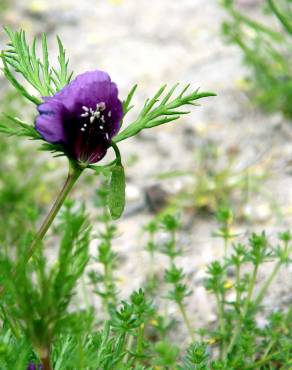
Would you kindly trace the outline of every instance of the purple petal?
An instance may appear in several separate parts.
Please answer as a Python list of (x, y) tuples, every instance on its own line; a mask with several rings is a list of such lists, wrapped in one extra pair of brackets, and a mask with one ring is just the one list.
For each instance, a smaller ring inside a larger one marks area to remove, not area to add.
[[(97, 102), (104, 101), (108, 101), (110, 97), (111, 92), (111, 85), (116, 86), (110, 79), (109, 75), (105, 72), (101, 71), (90, 71), (79, 75), (59, 92), (55, 96), (55, 98), (62, 102), (70, 112), (75, 112), (76, 106), (81, 104), (93, 108)], [(116, 97), (117, 95), (117, 87), (116, 89)]]
[(34, 363), (32, 362), (30, 362), (27, 368), (27, 370), (36, 370), (36, 367)]
[(35, 124), (36, 129), (47, 142), (53, 143), (62, 142), (66, 143), (66, 137), (64, 127), (64, 118), (68, 112), (66, 112), (66, 109), (62, 103), (54, 98), (45, 98), (45, 102), (38, 107), (38, 110), (40, 114), (36, 119)]

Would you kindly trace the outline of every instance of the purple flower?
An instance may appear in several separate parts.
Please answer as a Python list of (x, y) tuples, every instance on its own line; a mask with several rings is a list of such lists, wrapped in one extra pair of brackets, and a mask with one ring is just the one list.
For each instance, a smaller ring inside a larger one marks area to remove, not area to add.
[(38, 367), (32, 362), (30, 362), (27, 368), (27, 370), (40, 370), (42, 369), (42, 365), (38, 365)]
[(123, 113), (122, 108), (122, 104), (118, 97), (118, 90), (116, 84), (112, 82), (108, 74), (101, 71), (93, 71), (84, 73), (78, 76), (60, 91), (51, 97), (44, 97), (44, 102), (38, 106), (39, 115), (37, 116), (35, 124), (36, 129), (47, 142), (61, 144), (65, 152), (70, 158), (87, 163), (93, 163), (97, 162), (103, 158), (111, 144), (111, 140), (119, 131)]

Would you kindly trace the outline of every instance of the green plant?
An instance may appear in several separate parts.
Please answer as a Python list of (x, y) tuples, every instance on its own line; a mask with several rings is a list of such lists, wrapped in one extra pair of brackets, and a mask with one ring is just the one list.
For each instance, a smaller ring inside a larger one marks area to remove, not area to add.
[[(50, 164), (46, 164), (41, 168), (36, 169), (36, 167), (31, 165), (31, 153), (34, 149), (32, 148), (31, 143), (25, 144), (20, 142), (15, 138), (10, 138), (8, 142), (5, 137), (0, 135), (0, 149), (2, 156), (0, 164), (0, 203), (1, 207), (0, 218), (0, 239), (4, 246), (8, 246), (17, 242), (27, 229), (33, 229), (39, 216), (43, 211), (47, 203), (51, 198), (51, 192), (55, 187), (51, 184), (51, 191), (45, 190), (44, 185), (40, 184), (40, 180), (44, 175)], [(7, 90), (1, 100), (1, 110), (5, 110), (10, 115), (14, 115), (21, 109), (27, 109), (25, 102), (17, 92)], [(8, 123), (8, 119), (3, 116), (2, 121)]]
[[(24, 31), (15, 32), (5, 27), (9, 41), (5, 49), (1, 51), (2, 69), (6, 78), (21, 96), (37, 106), (38, 113), (33, 125), (19, 118), (19, 112), (4, 115), (0, 123), (0, 133), (10, 136), (25, 137), (41, 143), (41, 149), (68, 158), (68, 176), (59, 194), (37, 232), (32, 229), (21, 232), (17, 242), (1, 250), (0, 265), (1, 322), (3, 326), (3, 344), (9, 342), (9, 346), (19, 345), (20, 356), (16, 359), (10, 356), (14, 353), (5, 347), (1, 368), (35, 368), (40, 361), (43, 370), (55, 368), (80, 368), (129, 369), (133, 365), (142, 369), (148, 342), (145, 338), (144, 329), (153, 312), (152, 305), (141, 290), (132, 294), (128, 302), (122, 301), (122, 307), (118, 307), (114, 275), (116, 256), (110, 246), (115, 233), (115, 226), (110, 221), (122, 215), (125, 204), (125, 175), (120, 152), (117, 143), (133, 136), (143, 130), (174, 121), (189, 112), (182, 107), (195, 105), (195, 101), (214, 94), (195, 91), (189, 92), (189, 84), (177, 93), (177, 83), (169, 90), (163, 85), (152, 98), (147, 100), (137, 117), (125, 128), (119, 132), (127, 114), (132, 107), (132, 99), (137, 87), (133, 87), (123, 102), (119, 99), (117, 86), (106, 72), (97, 70), (83, 73), (71, 81), (72, 75), (69, 71), (67, 58), (61, 40), (57, 38), (59, 51), (57, 67), (52, 67), (49, 58), (46, 36), (41, 37), (41, 56), (38, 55), (37, 38), (29, 45)], [(106, 190), (98, 192), (103, 208), (102, 222), (106, 230), (98, 235), (100, 240), (97, 259), (105, 267), (102, 275), (92, 271), (89, 275), (92, 284), (102, 283), (102, 289), (98, 286), (95, 292), (102, 298), (104, 309), (112, 319), (112, 324), (106, 323), (101, 332), (93, 326), (97, 324), (92, 309), (72, 311), (69, 305), (73, 303), (79, 280), (83, 275), (89, 260), (89, 244), (91, 240), (91, 228), (84, 206), (77, 206), (66, 198), (85, 170), (97, 175), (103, 174), (108, 180)], [(55, 264), (49, 265), (44, 253), (44, 239), (57, 216), (59, 223), (52, 236), (61, 237), (58, 256)], [(115, 156), (114, 160), (105, 165), (96, 165), (107, 153), (111, 147)], [(97, 351), (92, 359), (92, 349)], [(136, 341), (134, 352), (131, 344)], [(27, 84), (31, 85), (32, 91), (27, 88)]]
[(261, 189), (261, 185), (268, 175), (268, 171), (264, 165), (255, 168), (252, 166), (242, 169), (238, 169), (238, 154), (235, 147), (224, 151), (217, 145), (211, 142), (204, 142), (204, 144), (196, 149), (194, 153), (194, 164), (192, 167), (182, 171), (178, 170), (160, 174), (158, 178), (164, 180), (168, 180), (174, 178), (181, 178), (183, 186), (179, 192), (170, 197), (168, 204), (166, 208), (166, 213), (175, 212), (179, 209), (185, 209), (205, 213), (213, 213), (223, 205), (229, 206), (236, 210), (236, 214), (238, 218), (249, 218), (250, 216), (246, 211), (247, 204), (251, 202), (252, 198), (255, 194), (260, 194), (270, 204), (269, 196)]
[[(22, 228), (15, 243), (0, 248), (0, 368), (4, 370), (37, 369), (40, 364), (43, 370), (103, 369), (108, 370), (157, 370), (222, 369), (229, 370), (246, 369), (290, 368), (292, 347), (291, 306), (268, 314), (263, 310), (268, 290), (281, 268), (291, 263), (291, 235), (289, 231), (280, 234), (278, 244), (271, 243), (265, 233), (252, 233), (246, 241), (238, 243), (232, 229), (233, 213), (225, 206), (217, 210), (216, 217), (219, 226), (213, 235), (222, 240), (224, 247), (223, 259), (210, 263), (204, 284), (216, 303), (218, 321), (212, 326), (195, 327), (191, 319), (195, 311), (186, 305), (196, 287), (190, 283), (180, 264), (185, 252), (179, 238), (183, 220), (172, 214), (160, 215), (143, 228), (149, 234), (146, 246), (152, 264), (145, 289), (134, 291), (127, 299), (122, 299), (116, 286), (116, 274), (120, 261), (112, 245), (118, 229), (112, 221), (122, 215), (125, 201), (125, 175), (117, 143), (134, 135), (144, 129), (168, 122), (185, 113), (178, 108), (210, 94), (186, 93), (186, 88), (173, 99), (174, 87), (161, 99), (165, 86), (153, 98), (147, 101), (138, 116), (124, 131), (110, 138), (114, 109), (119, 113), (122, 106), (116, 95), (117, 89), (110, 81), (108, 75), (99, 71), (81, 75), (68, 86), (67, 61), (59, 40), (59, 71), (49, 67), (45, 35), (42, 39), (43, 59), (36, 57), (35, 41), (32, 48), (28, 46), (23, 32), (15, 33), (8, 31), (11, 41), (2, 57), (6, 77), (24, 97), (35, 103), (41, 99), (29, 93), (14, 77), (14, 68), (40, 92), (44, 89), (53, 96), (46, 97), (39, 107), (38, 125), (33, 126), (13, 116), (1, 121), (0, 131), (5, 134), (28, 137), (43, 142), (44, 149), (69, 158), (69, 175), (51, 210), (38, 231)], [(85, 205), (66, 199), (77, 180), (85, 170), (104, 175), (105, 181), (94, 201), (100, 212), (98, 218), (101, 227), (92, 226)], [(111, 100), (94, 102), (92, 106), (80, 104), (79, 82), (88, 103), (97, 91), (93, 88), (97, 83), (101, 94), (105, 86), (113, 92), (114, 108), (104, 113)], [(88, 299), (82, 306), (78, 296), (80, 283), (86, 295), (93, 287), (102, 309), (97, 311)], [(181, 344), (179, 323), (168, 311), (169, 306), (177, 308), (187, 330), (180, 330), (185, 340)], [(111, 146), (116, 158), (108, 164), (96, 165), (100, 158)], [(258, 275), (267, 262), (273, 262), (273, 266), (265, 280), (259, 283)], [(156, 263), (158, 254), (166, 255), (167, 267), (159, 273)], [(130, 108), (130, 102), (135, 91), (134, 86), (123, 104), (123, 119)], [(266, 316), (267, 324), (260, 326), (257, 320), (259, 314)], [(90, 256), (91, 243), (97, 243), (97, 252)], [(43, 246), (48, 243), (53, 247), (49, 253)], [(56, 95), (53, 90), (61, 88), (60, 84), (66, 85)], [(72, 133), (71, 126), (84, 129)], [(69, 98), (69, 107), (61, 105)], [(93, 259), (99, 266), (88, 265)], [(49, 139), (57, 135), (58, 142)], [(111, 128), (104, 132), (106, 123)], [(67, 128), (69, 115), (72, 120)], [(47, 234), (54, 221), (54, 228)]]
[(268, 111), (272, 112), (277, 111), (281, 112), (290, 119), (292, 115), (291, 105), (290, 103), (292, 95), (291, 64), (291, 59), (292, 53), (291, 46), (292, 24), (291, 20), (292, 14), (292, 5), (290, 0), (267, 0), (262, 2), (264, 10), (262, 20), (258, 20), (246, 13), (237, 6), (235, 0), (222, 0), (221, 2), (230, 17), (223, 24), (223, 33), (229, 43), (236, 44), (241, 50), (244, 56), (244, 60), (250, 69), (251, 72), (247, 79), (248, 85), (251, 92), (251, 99), (256, 101)]

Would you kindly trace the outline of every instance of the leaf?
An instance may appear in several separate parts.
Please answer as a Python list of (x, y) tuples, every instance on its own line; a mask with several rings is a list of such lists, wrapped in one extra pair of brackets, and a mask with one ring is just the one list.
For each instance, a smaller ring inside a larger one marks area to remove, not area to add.
[[(113, 142), (117, 143), (135, 135), (144, 129), (147, 129), (179, 119), (181, 115), (188, 114), (191, 112), (183, 110), (177, 108), (191, 105), (196, 106), (195, 101), (204, 98), (217, 95), (211, 92), (203, 92), (201, 93), (197, 90), (187, 93), (190, 85), (186, 85), (178, 95), (173, 96), (178, 84), (175, 84), (167, 93), (166, 88), (166, 84), (162, 86), (151, 99), (147, 99), (142, 110), (135, 121), (131, 123), (121, 132), (113, 138)], [(131, 91), (129, 95), (131, 97)], [(165, 96), (163, 96), (165, 92)]]
[[(18, 80), (19, 73), (41, 96), (49, 96), (54, 94), (68, 84), (72, 76), (68, 71), (68, 60), (63, 46), (61, 40), (57, 37), (58, 49), (59, 47), (58, 63), (59, 65), (56, 69), (50, 66), (48, 48), (46, 35), (42, 33), (41, 42), (41, 47), (38, 48), (36, 37), (33, 40), (31, 48), (26, 39), (26, 33), (22, 30), (15, 32), (7, 27), (4, 28), (9, 38), (9, 42), (6, 48), (1, 53), (1, 57), (3, 64), (3, 71), (6, 77), (15, 88), (25, 97), (37, 105), (41, 104), (42, 100), (28, 93), (24, 86)], [(36, 54), (39, 48), (42, 56), (40, 57)]]
[(24, 136), (34, 140), (40, 140), (42, 139), (39, 133), (35, 130), (34, 126), (31, 125), (23, 121), (16, 117), (11, 116), (7, 114), (4, 116), (9, 120), (9, 124), (8, 122), (1, 122), (0, 120), (0, 133), (2, 133), (6, 134), (10, 136)]
[(114, 220), (120, 218), (124, 210), (125, 204), (125, 176), (124, 169), (121, 163), (112, 168), (111, 175), (110, 186), (109, 190), (108, 199), (108, 205), (111, 216)]
[(289, 14), (285, 16), (284, 12), (281, 12), (280, 10), (273, 0), (268, 0), (268, 4), (272, 11), (282, 24), (283, 26), (289, 34), (292, 34), (292, 24), (290, 20), (289, 19)]
[(133, 86), (128, 95), (125, 101), (123, 101), (123, 113), (124, 117), (133, 107), (133, 105), (130, 105), (130, 104), (138, 86), (137, 84)]
[(37, 105), (41, 104), (42, 100), (37, 97), (30, 94), (28, 92), (24, 87), (23, 85), (18, 82), (9, 69), (8, 66), (7, 62), (4, 56), (3, 51), (0, 56), (2, 60), (3, 64), (3, 68), (1, 68), (4, 74), (7, 79), (19, 93), (32, 102)]

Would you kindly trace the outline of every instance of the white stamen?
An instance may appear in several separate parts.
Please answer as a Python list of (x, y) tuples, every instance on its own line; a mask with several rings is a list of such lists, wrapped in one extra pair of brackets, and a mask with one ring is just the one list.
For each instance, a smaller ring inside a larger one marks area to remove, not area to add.
[(108, 113), (108, 117), (111, 117), (112, 113), (110, 110)]
[(99, 104), (99, 108), (102, 112), (103, 111), (106, 109), (106, 104), (104, 102), (100, 102)]
[(102, 131), (104, 128), (104, 126), (100, 125), (99, 127)]
[(108, 133), (105, 134), (107, 141), (109, 138), (109, 137)]
[[(96, 104), (96, 110), (94, 110), (85, 106), (82, 106), (82, 108), (84, 112), (80, 115), (82, 118), (86, 118), (89, 117), (89, 122), (92, 124), (95, 120), (95, 119), (99, 120), (103, 123), (105, 123), (105, 120), (104, 115), (101, 115), (101, 111), (104, 111), (106, 108), (106, 104), (103, 102), (101, 102)], [(109, 112), (108, 114), (109, 118), (111, 116), (111, 112)], [(85, 123), (83, 127), (84, 127), (88, 126)], [(100, 128), (103, 129), (103, 127), (101, 124)], [(84, 131), (84, 129), (83, 128), (80, 130)]]
[(85, 122), (84, 127), (87, 127), (87, 124)]
[(85, 127), (84, 129), (82, 126), (81, 131), (85, 131)]

